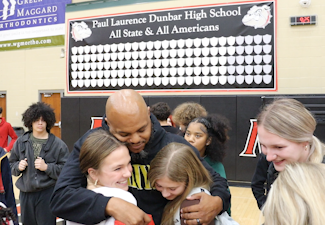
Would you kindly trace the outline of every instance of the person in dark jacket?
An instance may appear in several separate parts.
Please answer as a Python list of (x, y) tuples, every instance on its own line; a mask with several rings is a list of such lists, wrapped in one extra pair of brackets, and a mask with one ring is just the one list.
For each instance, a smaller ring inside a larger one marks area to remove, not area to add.
[(59, 175), (68, 157), (69, 151), (67, 145), (60, 139), (51, 134), (50, 130), (53, 126), (55, 122), (55, 116), (54, 111), (49, 105), (39, 102), (30, 106), (23, 114), (23, 119), (24, 124), (29, 130), (17, 139), (11, 152), (10, 159), (9, 158), (12, 174), (15, 176), (20, 176), (16, 183), (17, 188), (20, 190), (21, 220), (24, 225), (56, 225), (56, 217), (52, 214), (49, 206), (50, 202), (50, 198)]
[[(270, 180), (270, 175), (268, 176), (268, 171), (275, 170), (273, 165), (270, 161), (269, 163), (266, 159), (266, 157), (262, 152), (259, 156), (259, 157), (253, 177), (251, 183), (251, 188), (254, 196), (257, 202), (259, 209), (261, 209), (264, 204), (266, 200), (267, 193), (268, 193), (270, 189), (270, 185), (271, 181), (267, 179), (269, 178)], [(265, 182), (266, 184), (266, 189), (265, 186)], [(276, 172), (272, 173), (275, 174), (275, 173)]]
[(160, 102), (156, 103), (151, 106), (150, 107), (150, 112), (154, 115), (155, 115), (162, 127), (163, 128), (168, 132), (176, 134), (181, 134), (180, 130), (175, 127), (171, 126), (171, 125), (168, 121), (169, 118), (171, 114), (171, 111), (169, 105), (165, 102)]
[[(13, 188), (12, 177), (8, 158), (8, 154), (4, 149), (0, 147), (0, 161), (1, 167), (0, 188), (0, 202), (6, 206), (6, 208), (10, 209), (13, 214), (14, 214), (16, 218), (18, 218), (17, 213), (16, 203)], [(18, 221), (14, 221), (15, 225), (18, 225)]]
[[(130, 151), (133, 170), (132, 176), (129, 180), (129, 190), (135, 197), (138, 203), (138, 207), (114, 197), (109, 198), (86, 189), (87, 181), (86, 177), (80, 172), (79, 163), (79, 158), (80, 148), (86, 137), (95, 130), (90, 130), (75, 143), (74, 148), (69, 157), (56, 184), (51, 200), (51, 209), (56, 216), (72, 221), (87, 224), (96, 224), (112, 216), (116, 219), (126, 224), (135, 225), (133, 224), (142, 225), (147, 224), (151, 221), (147, 213), (153, 216), (155, 224), (160, 224), (162, 214), (167, 201), (158, 191), (152, 188), (147, 178), (147, 174), (150, 167), (150, 162), (163, 147), (172, 142), (184, 143), (191, 146), (183, 137), (166, 132), (161, 127), (158, 121), (150, 112), (144, 100), (140, 94), (133, 90), (126, 90), (116, 91), (107, 101), (106, 108), (106, 115), (103, 119), (102, 127), (96, 129), (103, 129), (107, 130), (119, 140), (125, 143)], [(212, 197), (202, 193), (195, 195), (195, 198), (200, 199), (200, 206), (196, 207), (196, 212), (192, 213), (187, 209), (183, 209), (183, 215), (186, 220), (192, 223), (196, 223), (198, 215), (201, 215), (201, 223), (207, 223), (213, 220), (215, 216), (224, 211), (228, 208), (230, 200), (230, 194), (228, 190), (227, 181), (218, 174), (200, 157), (201, 161), (211, 174), (213, 181), (211, 188)], [(193, 146), (192, 148), (199, 158), (199, 153)]]

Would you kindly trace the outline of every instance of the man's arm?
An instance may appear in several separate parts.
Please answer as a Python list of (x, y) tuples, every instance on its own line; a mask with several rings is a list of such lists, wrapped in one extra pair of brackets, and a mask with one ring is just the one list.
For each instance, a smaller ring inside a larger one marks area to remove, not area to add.
[(10, 152), (13, 147), (14, 144), (18, 137), (17, 136), (11, 125), (8, 122), (8, 136), (12, 137), (11, 138), (11, 140), (8, 146), (6, 148), (5, 146), (5, 151)]
[(84, 224), (96, 224), (107, 219), (111, 215), (116, 219), (126, 224), (135, 225), (144, 225), (150, 223), (150, 217), (147, 215), (140, 209), (136, 206), (121, 199), (112, 197), (106, 197), (101, 194), (96, 193), (90, 190), (86, 189), (87, 184), (87, 180), (84, 174), (81, 173), (79, 166), (79, 160), (80, 148), (85, 139), (92, 131), (89, 131), (75, 143), (74, 148), (69, 157), (62, 170), (55, 187), (51, 199), (50, 206), (53, 214), (59, 217), (67, 220)]
[(91, 131), (89, 131), (75, 143), (73, 150), (69, 156), (67, 161), (64, 166), (58, 179), (51, 198), (50, 206), (53, 214), (64, 219), (84, 224), (95, 224), (107, 219), (105, 212), (106, 206), (110, 198), (86, 189), (87, 184), (87, 180), (84, 174), (82, 174), (79, 168), (79, 158), (80, 148), (85, 139)]
[(266, 200), (266, 197), (264, 185), (267, 179), (267, 171), (269, 167), (269, 163), (266, 159), (266, 156), (262, 153), (261, 153), (258, 160), (254, 175), (253, 176), (251, 184), (251, 188), (258, 205), (259, 209), (263, 206)]

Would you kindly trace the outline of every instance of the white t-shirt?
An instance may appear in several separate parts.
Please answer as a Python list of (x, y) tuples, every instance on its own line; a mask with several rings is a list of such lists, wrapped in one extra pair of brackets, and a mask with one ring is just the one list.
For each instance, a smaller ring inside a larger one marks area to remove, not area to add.
[[(220, 215), (216, 216), (215, 221), (215, 225), (240, 225), (230, 217), (227, 212), (224, 212)], [(188, 196), (190, 196), (197, 193), (205, 192), (206, 194), (211, 195), (209, 191), (203, 188), (196, 187), (198, 188), (193, 188), (191, 192), (190, 192)], [(181, 225), (180, 210), (179, 208), (176, 213), (174, 215), (174, 224), (177, 225)]]
[[(103, 187), (99, 187), (101, 188), (96, 188), (91, 190), (94, 191), (94, 192), (102, 194), (105, 196), (110, 197), (116, 197), (126, 201), (135, 205), (137, 205), (137, 202), (135, 198), (130, 192), (117, 188)], [(110, 217), (110, 218), (95, 225), (114, 225), (115, 219), (112, 217)], [(67, 220), (66, 225), (81, 225), (83, 224), (76, 223), (74, 222), (68, 221)]]

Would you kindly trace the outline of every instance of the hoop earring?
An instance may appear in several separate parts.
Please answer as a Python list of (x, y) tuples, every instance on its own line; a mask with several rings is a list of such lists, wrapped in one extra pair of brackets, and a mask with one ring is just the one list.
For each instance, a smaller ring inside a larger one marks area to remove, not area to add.
[(97, 179), (94, 184), (94, 186), (97, 186), (98, 180), (99, 179)]

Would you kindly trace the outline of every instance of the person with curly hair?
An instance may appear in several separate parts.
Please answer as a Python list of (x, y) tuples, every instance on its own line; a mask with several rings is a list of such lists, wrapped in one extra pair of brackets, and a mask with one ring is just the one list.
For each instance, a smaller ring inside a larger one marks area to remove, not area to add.
[(171, 115), (171, 111), (169, 105), (165, 102), (158, 102), (150, 107), (150, 112), (154, 115), (155, 115), (159, 122), (162, 128), (163, 128), (168, 132), (176, 134), (179, 134), (180, 132), (177, 128), (172, 126), (171, 123), (169, 116)]
[(179, 127), (183, 134), (184, 132), (185, 134), (185, 130), (189, 123), (194, 119), (198, 117), (204, 117), (208, 114), (205, 108), (201, 105), (197, 103), (193, 102), (186, 102), (177, 106), (174, 110), (172, 114), (173, 122)]
[[(200, 152), (200, 156), (204, 158), (207, 163), (219, 174), (226, 179), (226, 174), (224, 166), (222, 162), (226, 154), (226, 144), (229, 138), (228, 136), (228, 132), (230, 129), (230, 127), (228, 119), (221, 115), (217, 114), (211, 114), (206, 117), (199, 117), (192, 120), (187, 127), (185, 133), (184, 138), (193, 146)], [(230, 208), (229, 206), (228, 212), (229, 216), (231, 213)]]
[(59, 175), (68, 157), (69, 151), (67, 146), (62, 140), (50, 133), (51, 128), (54, 126), (55, 120), (54, 110), (48, 105), (42, 102), (38, 102), (31, 105), (23, 114), (22, 120), (28, 131), (18, 138), (14, 145), (9, 159), (12, 175), (16, 176), (20, 176), (16, 183), (16, 187), (20, 190), (21, 220), (24, 225), (40, 225), (44, 224), (51, 225), (56, 225), (56, 217), (52, 214), (49, 206), (52, 192)]
[(187, 127), (184, 137), (190, 144), (197, 148), (200, 153), (200, 156), (204, 158), (208, 163), (211, 166), (223, 177), (226, 178), (226, 175), (224, 167), (222, 164), (222, 162), (225, 156), (226, 148), (226, 144), (229, 138), (228, 136), (228, 132), (230, 128), (227, 118), (217, 114), (211, 114), (206, 117), (199, 117), (192, 120)]

